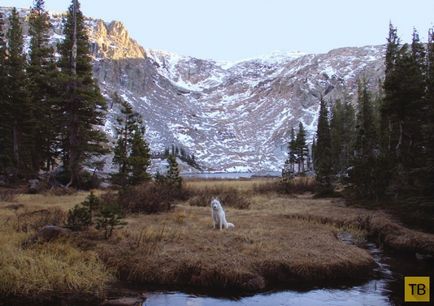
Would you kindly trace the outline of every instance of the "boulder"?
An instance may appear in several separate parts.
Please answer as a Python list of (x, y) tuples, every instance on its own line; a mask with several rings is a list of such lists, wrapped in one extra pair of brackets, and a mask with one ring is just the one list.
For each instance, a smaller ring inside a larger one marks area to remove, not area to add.
[(71, 232), (70, 230), (59, 226), (49, 225), (45, 225), (34, 235), (24, 241), (23, 246), (28, 246), (37, 243), (42, 243), (47, 242), (63, 237), (67, 237)]
[(39, 192), (41, 189), (41, 182), (37, 179), (32, 179), (28, 181), (28, 192), (32, 194), (39, 193)]

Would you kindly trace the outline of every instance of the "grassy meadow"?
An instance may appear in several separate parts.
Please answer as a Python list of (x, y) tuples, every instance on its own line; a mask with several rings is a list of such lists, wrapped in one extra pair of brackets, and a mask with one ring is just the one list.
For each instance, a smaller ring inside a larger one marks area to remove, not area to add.
[[(375, 263), (370, 253), (361, 247), (366, 239), (371, 236), (381, 240), (382, 245), (404, 251), (434, 254), (434, 235), (414, 231), (404, 227), (384, 212), (347, 206), (342, 198), (315, 199), (310, 192), (285, 194), (273, 191), (272, 184), (276, 183), (272, 179), (235, 180), (207, 181), (193, 180), (184, 182), (185, 189), (192, 195), (185, 200), (178, 200), (170, 211), (156, 214), (126, 214), (125, 219), (127, 225), (115, 230), (109, 240), (104, 239), (100, 232), (94, 229), (73, 233), (68, 237), (46, 243), (26, 246), (22, 243), (45, 224), (63, 225), (68, 210), (85, 200), (88, 192), (80, 192), (67, 195), (39, 194), (35, 195), (17, 194), (0, 201), (0, 276), (0, 296), (49, 296), (82, 292), (102, 298), (109, 287), (116, 279), (137, 284), (175, 288), (224, 289), (239, 293), (261, 291), (266, 289), (341, 285), (364, 280), (371, 275)], [(208, 198), (215, 195), (220, 196), (229, 222), (234, 223), (236, 228), (222, 231), (213, 229)], [(342, 232), (351, 233), (354, 243), (350, 244), (339, 239)], [(302, 178), (300, 184), (310, 185), (310, 178)]]

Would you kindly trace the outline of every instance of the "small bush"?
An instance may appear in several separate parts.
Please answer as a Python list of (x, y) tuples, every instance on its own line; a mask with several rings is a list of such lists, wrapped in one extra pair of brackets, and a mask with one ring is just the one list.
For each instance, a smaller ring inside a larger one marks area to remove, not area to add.
[(16, 199), (16, 191), (9, 189), (3, 189), (5, 190), (0, 190), (0, 203), (1, 201), (8, 202), (14, 202)]
[(80, 204), (89, 210), (90, 220), (90, 224), (92, 224), (92, 218), (98, 208), (100, 208), (101, 202), (99, 198), (98, 198), (92, 191), (88, 197), (87, 197), (85, 201)]
[(213, 197), (217, 197), (222, 202), (223, 206), (235, 208), (240, 209), (248, 209), (250, 206), (250, 202), (242, 195), (240, 191), (234, 188), (222, 187), (206, 187), (201, 189), (197, 189), (191, 192), (193, 196), (189, 202), (191, 206), (202, 206), (202, 207), (210, 205), (210, 202)]
[[(89, 171), (81, 171), (79, 175), (79, 182), (78, 184), (80, 189), (87, 190), (98, 188), (101, 182), (101, 181), (96, 174), (88, 172)], [(69, 170), (64, 170), (63, 168), (59, 168), (59, 169), (54, 175), (54, 180), (58, 183), (64, 186), (65, 186), (69, 183), (71, 175), (70, 174)]]
[(104, 230), (104, 235), (105, 239), (110, 238), (114, 229), (119, 226), (127, 224), (122, 221), (121, 210), (118, 204), (111, 202), (103, 203), (100, 208), (96, 220), (96, 229), (100, 229)]
[(292, 179), (288, 180), (273, 181), (271, 182), (259, 184), (254, 186), (254, 192), (262, 194), (265, 193), (294, 194), (300, 194), (308, 192), (313, 193), (316, 191), (316, 183), (314, 179), (309, 177), (297, 177)]
[(76, 190), (71, 188), (62, 187), (58, 186), (59, 187), (54, 187), (46, 191), (44, 194), (48, 196), (63, 196), (72, 195), (76, 193)]
[(17, 231), (22, 232), (37, 231), (46, 225), (63, 225), (66, 219), (66, 215), (64, 211), (55, 207), (54, 209), (47, 209), (39, 210), (28, 212), (17, 213)]
[(89, 190), (98, 188), (100, 186), (101, 182), (100, 178), (95, 174), (85, 171), (86, 172), (81, 173), (80, 178), (80, 188), (85, 190)]
[(67, 220), (66, 226), (69, 228), (74, 231), (78, 231), (83, 230), (83, 229), (88, 227), (91, 223), (91, 215), (90, 211), (87, 207), (76, 205), (75, 207), (69, 210)]
[(82, 230), (92, 224), (93, 224), (92, 219), (95, 212), (100, 207), (101, 203), (100, 199), (92, 192), (91, 192), (89, 196), (79, 205), (77, 205), (72, 209), (68, 211), (67, 227), (74, 231), (78, 231)]
[(134, 213), (145, 213), (149, 214), (168, 211), (172, 208), (176, 200), (185, 200), (188, 198), (188, 194), (184, 188), (174, 188), (170, 185), (149, 182), (142, 185), (128, 188), (124, 191), (119, 191), (119, 203), (121, 207), (125, 212)]

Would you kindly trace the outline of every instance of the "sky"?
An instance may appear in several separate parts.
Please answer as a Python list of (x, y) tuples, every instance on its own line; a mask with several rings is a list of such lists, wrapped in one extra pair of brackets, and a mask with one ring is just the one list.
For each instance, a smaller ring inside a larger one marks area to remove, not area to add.
[[(81, 0), (82, 10), (86, 16), (104, 19), (106, 21), (119, 20), (125, 24), (131, 36), (146, 48), (162, 50), (195, 57), (225, 61), (234, 61), (268, 54), (275, 51), (281, 51), (311, 53), (325, 53), (332, 49), (342, 47), (384, 44), (388, 33), (389, 20), (398, 28), (398, 34), (404, 42), (410, 42), (413, 28), (419, 29), (421, 38), (425, 40), (428, 29), (434, 26), (434, 0), (290, 0), (124, 0), (120, 1), (106, 0)], [(67, 9), (71, 0), (45, 0), (47, 10), (59, 12)], [(0, 0), (0, 6), (12, 6), (27, 8), (32, 5), (33, 0)]]

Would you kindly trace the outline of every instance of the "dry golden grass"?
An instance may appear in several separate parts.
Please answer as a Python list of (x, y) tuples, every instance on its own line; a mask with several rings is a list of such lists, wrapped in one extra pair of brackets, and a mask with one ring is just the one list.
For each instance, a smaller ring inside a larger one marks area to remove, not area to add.
[(97, 297), (102, 295), (107, 284), (113, 279), (112, 275), (98, 257), (94, 251), (82, 251), (67, 241), (59, 241), (23, 248), (22, 243), (40, 228), (46, 224), (62, 223), (66, 210), (83, 201), (88, 193), (79, 193), (72, 196), (65, 196), (59, 197), (39, 195), (21, 195), (17, 196), (15, 203), (0, 202), (0, 296), (7, 297), (12, 297), (16, 296), (29, 298), (34, 297), (49, 299), (53, 297), (78, 293)]
[(212, 229), (209, 207), (193, 207), (183, 204), (178, 205), (175, 210), (169, 213), (157, 215), (135, 215), (128, 218), (128, 226), (117, 233), (111, 244), (99, 245), (98, 251), (108, 265), (119, 270), (121, 277), (130, 281), (173, 286), (190, 286), (206, 288), (223, 288), (246, 291), (255, 291), (276, 285), (296, 285), (301, 283), (312, 285), (323, 285), (363, 278), (368, 275), (374, 263), (372, 258), (368, 252), (355, 246), (348, 245), (336, 239), (339, 227), (318, 221), (291, 217), (291, 213), (305, 213), (319, 202), (320, 210), (336, 205), (326, 200), (301, 199), (301, 204), (295, 199), (279, 197), (257, 197), (253, 199), (256, 204), (248, 210), (226, 208), (227, 219), (236, 225), (236, 229), (221, 231)]
[(271, 178), (255, 178), (257, 179), (243, 180), (186, 180), (184, 185), (188, 188), (196, 189), (211, 188), (234, 188), (240, 191), (248, 192), (252, 192), (254, 184), (263, 184), (263, 183), (275, 181), (277, 179)]
[[(89, 192), (78, 192), (71, 195), (58, 196), (47, 194), (21, 194), (16, 197), (15, 202), (24, 204), (27, 209), (41, 209), (52, 208), (56, 207), (61, 209), (68, 210), (72, 208), (76, 205), (84, 201), (89, 194)], [(0, 207), (4, 203), (0, 201)], [(100, 194), (100, 191), (95, 194)]]
[(17, 232), (12, 226), (3, 224), (0, 228), (0, 296), (17, 296), (28, 297), (45, 295), (48, 297), (53, 295), (57, 296), (74, 293), (87, 293), (99, 296), (103, 294), (107, 282), (111, 279), (111, 275), (102, 263), (97, 257), (95, 252), (89, 251), (81, 251), (66, 241), (60, 241), (34, 246), (30, 248), (23, 249), (21, 245), (24, 240), (29, 237), (29, 234)]
[[(349, 281), (366, 277), (374, 264), (372, 257), (367, 251), (354, 245), (348, 245), (338, 239), (338, 232), (350, 232), (356, 241), (362, 241), (369, 235), (381, 236), (385, 245), (407, 250), (416, 250), (434, 254), (434, 235), (423, 234), (406, 229), (390, 219), (387, 215), (360, 208), (348, 208), (342, 199), (314, 199), (308, 194), (285, 196), (274, 193), (254, 193), (254, 186), (271, 180), (258, 179), (246, 181), (186, 181), (187, 188), (197, 191), (234, 188), (251, 203), (250, 208), (242, 210), (225, 206), (227, 220), (235, 224), (235, 229), (221, 231), (212, 229), (210, 207), (191, 207), (188, 201), (178, 203), (173, 211), (152, 215), (129, 215), (126, 219), (128, 225), (114, 233), (109, 241), (95, 240), (91, 234), (79, 236), (80, 245), (90, 251), (79, 251), (69, 243), (50, 243), (34, 249), (21, 250), (18, 241), (23, 241), (25, 235), (0, 228), (0, 243), (10, 250), (0, 260), (0, 268), (17, 265), (10, 256), (15, 252), (22, 258), (29, 256), (37, 259), (47, 272), (48, 277), (52, 272), (54, 280), (60, 276), (56, 271), (51, 271), (41, 256), (51, 258), (49, 254), (64, 254), (59, 264), (69, 271), (69, 265), (74, 266), (71, 271), (80, 270), (84, 278), (90, 279), (92, 284), (99, 279), (101, 285), (108, 279), (107, 272), (96, 259), (95, 254), (103, 261), (108, 269), (117, 271), (119, 279), (135, 282), (181, 287), (222, 288), (243, 291), (256, 291), (277, 286), (318, 285), (344, 284)], [(17, 210), (3, 208), (11, 203), (0, 202), (0, 220), (13, 220), (20, 211), (61, 208), (66, 210), (83, 201), (89, 193), (79, 193), (71, 196), (19, 195), (15, 203), (25, 205)], [(15, 292), (31, 292), (22, 285), (0, 282), (0, 288), (22, 288)], [(79, 266), (75, 259), (81, 256), (93, 258), (87, 267)], [(78, 288), (75, 276), (68, 282), (70, 291)], [(83, 280), (83, 290), (100, 290), (101, 286), (94, 288)], [(59, 290), (44, 281), (42, 287)], [(14, 237), (11, 241), (6, 240), (7, 235)], [(16, 274), (26, 273), (17, 268)]]

